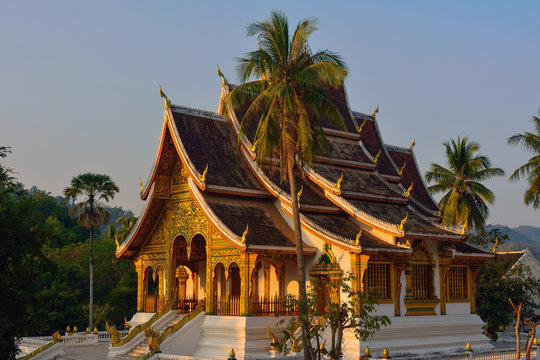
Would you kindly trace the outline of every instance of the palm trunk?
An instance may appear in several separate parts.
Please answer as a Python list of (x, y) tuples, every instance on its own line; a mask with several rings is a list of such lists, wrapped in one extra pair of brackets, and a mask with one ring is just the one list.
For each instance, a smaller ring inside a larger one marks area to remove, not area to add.
[(93, 326), (93, 230), (94, 212), (93, 199), (91, 199), (90, 214), (90, 219), (91, 223), (90, 228), (90, 246), (89, 269), (89, 327), (92, 332)]
[(297, 262), (299, 282), (299, 317), (301, 321), (304, 356), (304, 360), (308, 360), (312, 359), (311, 348), (311, 340), (309, 334), (309, 325), (307, 322), (307, 315), (308, 311), (306, 291), (306, 276), (302, 237), (301, 231), (299, 210), (294, 173), (294, 154), (289, 154), (287, 158), (287, 167), (290, 186), (290, 190), (292, 205), (292, 214), (294, 227), (296, 247)]

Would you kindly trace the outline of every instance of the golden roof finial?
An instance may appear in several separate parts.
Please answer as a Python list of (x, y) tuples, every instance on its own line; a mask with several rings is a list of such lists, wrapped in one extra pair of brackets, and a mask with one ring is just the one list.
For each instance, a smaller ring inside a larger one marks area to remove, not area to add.
[(249, 225), (247, 224), (245, 229), (242, 235), (241, 242), (244, 243), (246, 242), (246, 239), (248, 232)]
[(223, 74), (220, 70), (219, 65), (217, 65), (217, 70), (218, 76), (222, 78), (222, 86), (227, 85), (228, 83), (224, 75)]
[(362, 132), (363, 128), (366, 123), (367, 120), (364, 119), (364, 120), (360, 126), (356, 126), (358, 127), (356, 129), (359, 134)]
[(499, 239), (500, 238), (496, 237), (496, 240), (492, 247), (491, 252), (491, 253), (495, 253), (497, 252), (497, 248), (499, 243)]
[(411, 182), (411, 184), (404, 194), (404, 196), (408, 198), (409, 196), (410, 198), (410, 194), (413, 188), (413, 183), (415, 182)]
[(464, 235), (466, 231), (467, 225), (468, 227), (468, 223), (467, 219), (466, 219), (461, 228), (460, 233), (462, 235)]
[(374, 110), (371, 116), (375, 119), (376, 117), (376, 115), (379, 111), (379, 106), (378, 104), (375, 110)]
[(406, 215), (403, 219), (402, 219), (398, 228), (400, 229), (398, 230), (403, 230), (404, 228), (404, 226), (408, 219), (408, 211)]
[(411, 144), (409, 148), (409, 152), (410, 150), (412, 153), (413, 149), (414, 145), (415, 147), (415, 138), (413, 138), (413, 142)]
[(378, 162), (378, 160), (382, 151), (382, 149), (379, 150), (379, 151), (372, 160), (373, 163), (377, 164)]
[(363, 229), (361, 226), (360, 229), (357, 235), (356, 236), (355, 241), (355, 245), (357, 246), (359, 245), (359, 241), (361, 237), (363, 230)]
[(144, 189), (144, 184), (139, 176), (140, 189), (140, 193), (142, 193)]
[(364, 355), (367, 357), (371, 357), (371, 351), (369, 347), (367, 345), (364, 352)]
[(472, 350), (472, 348), (470, 342), (467, 342), (465, 347), (465, 351), (467, 352), (471, 352)]
[(341, 175), (336, 184), (336, 188), (339, 190), (341, 190), (341, 184), (343, 180), (344, 175), (342, 171)]
[(206, 175), (208, 171), (208, 163), (206, 163), (206, 166), (202, 174), (199, 179), (200, 179), (201, 182), (206, 182)]
[(403, 175), (403, 171), (404, 171), (406, 165), (406, 161), (405, 160), (402, 166), (398, 172), (398, 173), (401, 177)]
[(166, 95), (163, 91), (161, 85), (159, 85), (160, 91), (160, 95), (164, 100), (164, 108), (166, 109), (170, 107), (170, 101)]
[(303, 185), (302, 183), (301, 188), (297, 194), (297, 201), (299, 208), (300, 206), (300, 198), (303, 192)]

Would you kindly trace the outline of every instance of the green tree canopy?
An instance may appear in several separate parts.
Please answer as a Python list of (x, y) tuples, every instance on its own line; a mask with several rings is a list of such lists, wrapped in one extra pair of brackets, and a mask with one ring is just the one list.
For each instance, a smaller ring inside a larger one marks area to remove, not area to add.
[(100, 201), (108, 202), (120, 190), (108, 175), (90, 173), (86, 173), (72, 178), (71, 182), (71, 186), (64, 189), (64, 194), (67, 200), (75, 200), (82, 196), (84, 200), (74, 205), (70, 210), (70, 214), (74, 216), (78, 215), (78, 223), (90, 229), (89, 282), (89, 328), (93, 329), (93, 293), (94, 289), (93, 284), (93, 242), (94, 228), (105, 224), (109, 221), (110, 216), (106, 209), (101, 205)]
[(443, 143), (447, 160), (447, 167), (433, 163), (425, 175), (427, 181), (436, 183), (428, 187), (430, 193), (445, 193), (438, 204), (443, 222), (446, 226), (462, 226), (467, 229), (478, 228), (484, 225), (489, 212), (487, 204), (494, 204), (495, 196), (492, 191), (481, 183), (491, 178), (504, 175), (504, 170), (500, 168), (493, 168), (488, 157), (478, 154), (480, 147), (478, 143), (469, 141), (467, 137), (461, 138), (458, 135), (457, 142), (452, 139), (448, 142)]
[(534, 132), (526, 132), (522, 134), (515, 134), (508, 139), (508, 143), (515, 146), (520, 145), (524, 147), (534, 155), (523, 165), (514, 171), (510, 177), (511, 181), (517, 180), (524, 176), (528, 183), (528, 187), (525, 192), (524, 197), (524, 201), (526, 205), (532, 205), (536, 210), (540, 205), (540, 118), (533, 116), (534, 128)]

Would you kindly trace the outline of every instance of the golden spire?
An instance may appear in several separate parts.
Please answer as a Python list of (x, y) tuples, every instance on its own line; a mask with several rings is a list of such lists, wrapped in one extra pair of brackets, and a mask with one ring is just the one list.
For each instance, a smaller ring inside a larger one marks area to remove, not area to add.
[(359, 241), (361, 237), (363, 230), (363, 229), (361, 226), (360, 229), (357, 235), (356, 236), (355, 241), (355, 245), (357, 246), (359, 245)]
[(93, 331), (96, 335), (98, 332), (98, 331), (97, 327), (96, 328), (95, 326)]
[(387, 359), (391, 356), (389, 356), (389, 352), (387, 348), (386, 347), (383, 351), (383, 359)]
[(79, 332), (78, 331), (77, 327), (75, 326), (74, 325), (73, 332), (75, 333)]
[(339, 190), (341, 190), (341, 184), (343, 180), (344, 175), (342, 171), (341, 175), (336, 184), (336, 188)]
[(234, 349), (231, 349), (230, 354), (229, 352), (229, 357), (231, 358), (235, 358), (236, 355)]
[(413, 142), (411, 144), (409, 148), (409, 152), (410, 150), (412, 153), (413, 149), (414, 145), (415, 147), (415, 138), (413, 138)]
[(359, 134), (361, 133), (365, 124), (366, 124), (366, 120), (364, 118), (364, 120), (360, 126), (359, 127), (358, 125), (356, 129)]
[(411, 192), (413, 188), (413, 182), (411, 182), (411, 184), (404, 194), (404, 196), (408, 198), (409, 197)]
[(224, 75), (223, 74), (220, 70), (219, 65), (217, 65), (217, 70), (218, 76), (222, 78), (222, 86), (227, 85), (228, 83)]
[(470, 352), (472, 351), (472, 346), (471, 348), (470, 342), (467, 342), (465, 347), (465, 351)]
[(160, 91), (160, 95), (164, 100), (164, 108), (166, 109), (170, 107), (170, 101), (166, 95), (163, 91), (161, 85), (159, 85)]
[(300, 207), (300, 198), (303, 192), (303, 185), (302, 183), (301, 188), (297, 194), (297, 199), (298, 207)]
[(248, 229), (249, 227), (247, 223), (246, 228), (243, 233), (242, 235), (241, 242), (244, 243), (246, 242), (246, 238), (248, 233)]
[(537, 346), (539, 346), (538, 339), (535, 337), (533, 341), (533, 346), (539, 347)]
[(379, 150), (379, 151), (372, 160), (373, 163), (377, 164), (378, 162), (378, 160), (380, 156), (382, 149)]
[(376, 115), (379, 111), (379, 106), (378, 104), (375, 110), (374, 110), (371, 116), (375, 119), (376, 117)]
[(67, 333), (71, 332), (71, 329), (69, 325), (66, 327), (66, 331)]
[(403, 230), (404, 228), (404, 226), (408, 219), (408, 211), (406, 215), (403, 219), (402, 219), (398, 228), (400, 229), (398, 230)]
[(142, 193), (144, 189), (144, 184), (139, 176), (140, 189), (140, 193)]
[(88, 326), (86, 330), (86, 333), (89, 333), (87, 334), (91, 333), (90, 327)]
[(406, 161), (405, 160), (402, 166), (398, 172), (398, 173), (401, 177), (403, 175), (403, 171), (404, 171), (406, 165)]
[(206, 166), (202, 174), (199, 179), (200, 179), (201, 182), (206, 182), (206, 175), (208, 171), (208, 163), (206, 163)]

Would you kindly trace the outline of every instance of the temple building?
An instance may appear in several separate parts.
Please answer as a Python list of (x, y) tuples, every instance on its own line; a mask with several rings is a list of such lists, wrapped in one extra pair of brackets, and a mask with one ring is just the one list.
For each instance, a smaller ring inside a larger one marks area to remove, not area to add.
[[(133, 325), (142, 324), (154, 315), (172, 307), (177, 313), (190, 313), (204, 299), (206, 312), (197, 325), (176, 336), (175, 345), (162, 343), (161, 351), (194, 357), (223, 358), (233, 346), (239, 359), (268, 356), (270, 341), (266, 336), (266, 325), (277, 329), (274, 313), (281, 305), (279, 299), (286, 295), (298, 296), (298, 277), (288, 181), (281, 178), (276, 160), (269, 159), (259, 166), (253, 151), (253, 129), (240, 133), (240, 122), (245, 110), (224, 109), (223, 99), (233, 87), (223, 80), (217, 113), (172, 104), (163, 93), (165, 102), (161, 132), (153, 167), (146, 183), (141, 183), (141, 196), (145, 206), (131, 234), (117, 249), (116, 257), (134, 261), (138, 277), (137, 313), (132, 320)], [(316, 157), (312, 165), (298, 164), (296, 176), (297, 189), (302, 189), (299, 203), (308, 281), (316, 277), (329, 281), (349, 271), (356, 278), (354, 289), (377, 288), (377, 313), (388, 315), (393, 323), (364, 343), (349, 335), (345, 340), (345, 358), (357, 358), (368, 344), (373, 352), (387, 347), (395, 353), (418, 353), (463, 348), (468, 340), (476, 348), (491, 346), (481, 332), (482, 322), (475, 313), (475, 280), (481, 264), (494, 256), (468, 244), (462, 232), (442, 225), (436, 204), (426, 189), (411, 146), (407, 148), (384, 144), (374, 115), (351, 111), (344, 87), (328, 92), (344, 118), (344, 128), (327, 123), (322, 124), (331, 152)], [(181, 346), (183, 336), (187, 345)]]

